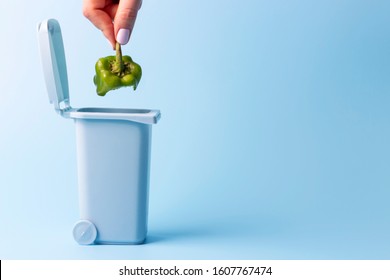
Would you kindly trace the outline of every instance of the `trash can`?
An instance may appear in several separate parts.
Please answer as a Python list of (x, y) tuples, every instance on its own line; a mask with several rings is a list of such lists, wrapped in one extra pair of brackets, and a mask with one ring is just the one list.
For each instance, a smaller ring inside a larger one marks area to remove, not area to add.
[(57, 20), (51, 19), (41, 22), (38, 26), (39, 44), (44, 75), (50, 103), (54, 105), (55, 111), (63, 117), (75, 120), (76, 130), (77, 156), (80, 219), (73, 228), (73, 237), (80, 244), (139, 244), (144, 242), (147, 232), (148, 201), (151, 139), (151, 125), (157, 123), (160, 118), (160, 110), (105, 108), (85, 108), (77, 109), (70, 106), (66, 63), (60, 26)]

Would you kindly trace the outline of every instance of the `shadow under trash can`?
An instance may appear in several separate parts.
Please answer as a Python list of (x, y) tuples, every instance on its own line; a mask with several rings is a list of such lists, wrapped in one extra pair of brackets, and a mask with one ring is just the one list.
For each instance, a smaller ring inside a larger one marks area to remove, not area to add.
[(73, 238), (80, 244), (139, 244), (144, 242), (147, 232), (148, 200), (151, 139), (151, 125), (157, 123), (160, 118), (160, 110), (100, 108), (87, 108), (75, 109), (70, 106), (66, 63), (60, 26), (57, 20), (51, 19), (39, 23), (38, 33), (41, 56), (46, 85), (48, 91), (50, 103), (54, 104), (55, 109), (62, 117), (74, 119), (76, 127), (80, 220), (73, 227)]

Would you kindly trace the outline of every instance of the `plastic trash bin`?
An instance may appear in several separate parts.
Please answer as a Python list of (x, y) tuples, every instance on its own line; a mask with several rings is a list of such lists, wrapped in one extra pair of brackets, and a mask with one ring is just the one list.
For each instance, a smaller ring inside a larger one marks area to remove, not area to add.
[(148, 200), (151, 139), (151, 125), (157, 123), (160, 117), (160, 110), (99, 108), (87, 108), (75, 109), (70, 106), (66, 63), (60, 26), (57, 20), (50, 19), (40, 23), (38, 27), (39, 44), (45, 80), (50, 102), (62, 117), (74, 119), (76, 129), (80, 219), (75, 225), (73, 231), (74, 239), (80, 244), (139, 244), (144, 242), (147, 232)]

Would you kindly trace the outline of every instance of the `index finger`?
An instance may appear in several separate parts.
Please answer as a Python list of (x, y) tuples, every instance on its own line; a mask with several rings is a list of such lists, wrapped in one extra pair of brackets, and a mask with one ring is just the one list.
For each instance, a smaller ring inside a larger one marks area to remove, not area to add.
[(106, 0), (83, 0), (83, 15), (93, 23), (96, 27), (102, 31), (105, 36), (110, 42), (113, 47), (115, 46), (115, 39), (114, 28), (111, 16), (105, 11), (106, 7)]

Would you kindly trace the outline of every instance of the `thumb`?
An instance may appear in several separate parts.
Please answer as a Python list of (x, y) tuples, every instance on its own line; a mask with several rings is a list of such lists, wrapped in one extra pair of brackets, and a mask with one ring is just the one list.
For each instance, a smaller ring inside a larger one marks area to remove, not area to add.
[(127, 44), (130, 38), (136, 19), (138, 11), (142, 4), (142, 0), (120, 0), (116, 14), (114, 20), (114, 31), (116, 35), (116, 41), (122, 45)]

